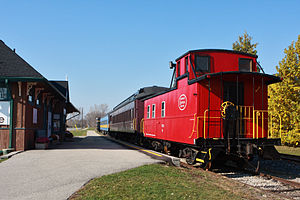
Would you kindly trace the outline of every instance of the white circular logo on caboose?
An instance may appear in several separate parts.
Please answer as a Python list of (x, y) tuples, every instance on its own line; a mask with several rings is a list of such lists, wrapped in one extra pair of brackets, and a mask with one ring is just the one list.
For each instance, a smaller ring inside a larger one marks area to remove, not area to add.
[(185, 109), (187, 105), (187, 98), (185, 94), (184, 94), (180, 95), (180, 96), (178, 100), (178, 106), (181, 111), (185, 110)]

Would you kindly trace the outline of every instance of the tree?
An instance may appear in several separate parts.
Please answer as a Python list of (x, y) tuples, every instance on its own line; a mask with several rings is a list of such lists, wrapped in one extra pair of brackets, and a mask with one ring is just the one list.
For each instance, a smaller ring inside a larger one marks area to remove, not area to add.
[(89, 111), (85, 116), (86, 122), (87, 120), (87, 125), (90, 127), (96, 127), (96, 119), (97, 117), (101, 117), (105, 116), (108, 110), (108, 105), (106, 104), (99, 104), (101, 105), (97, 105), (91, 106)]
[(283, 81), (279, 83), (270, 85), (269, 88), (269, 110), (275, 114), (274, 119), (274, 126), (277, 131), (276, 136), (279, 136), (280, 122), (278, 114), (281, 118), (281, 127), (283, 135), (282, 140), (287, 143), (294, 144), (300, 140), (299, 128), (300, 114), (300, 34), (296, 42), (293, 41), (289, 47), (284, 50), (285, 55), (283, 59), (279, 62), (279, 66), (280, 67), (276, 66), (277, 73), (276, 76), (282, 77)]
[(243, 36), (239, 36), (238, 41), (234, 42), (233, 45), (233, 50), (239, 51), (251, 54), (257, 55), (257, 50), (255, 48), (257, 47), (258, 43), (252, 44), (252, 37), (247, 34), (246, 30)]

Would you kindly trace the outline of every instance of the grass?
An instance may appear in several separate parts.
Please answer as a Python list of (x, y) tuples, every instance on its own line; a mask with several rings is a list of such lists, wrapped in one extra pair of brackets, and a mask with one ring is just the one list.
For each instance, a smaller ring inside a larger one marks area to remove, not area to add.
[(164, 165), (154, 164), (140, 167), (126, 171), (94, 179), (77, 192), (71, 199), (104, 199), (148, 199), (170, 199), (174, 200), (179, 199), (227, 199), (233, 200), (245, 198), (245, 193), (241, 192), (234, 192), (232, 186), (228, 186), (229, 190), (223, 189), (224, 184), (220, 183), (219, 179), (213, 180), (206, 176), (206, 172), (198, 170), (196, 173), (192, 173), (185, 169), (172, 167)]
[(86, 129), (81, 129), (69, 131), (74, 135), (72, 136), (87, 136), (87, 131), (91, 130), (95, 130), (95, 128), (91, 127), (90, 127)]
[(280, 146), (275, 146), (277, 150), (279, 153), (288, 154), (300, 156), (300, 147), (296, 147)]
[(87, 130), (83, 130), (79, 129), (78, 130), (74, 130), (70, 131), (73, 135), (74, 136), (86, 136), (87, 134)]
[(7, 158), (3, 158), (5, 159), (0, 159), (0, 163), (7, 160)]

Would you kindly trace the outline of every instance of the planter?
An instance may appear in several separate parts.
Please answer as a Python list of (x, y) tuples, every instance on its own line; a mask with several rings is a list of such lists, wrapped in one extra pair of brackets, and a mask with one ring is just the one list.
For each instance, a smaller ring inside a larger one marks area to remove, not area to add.
[(35, 149), (47, 149), (48, 147), (48, 143), (35, 143)]

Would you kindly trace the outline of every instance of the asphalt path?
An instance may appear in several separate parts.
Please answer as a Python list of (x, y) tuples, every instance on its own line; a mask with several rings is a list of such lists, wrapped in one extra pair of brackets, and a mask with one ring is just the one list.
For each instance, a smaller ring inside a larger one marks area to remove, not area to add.
[(0, 199), (8, 200), (13, 199), (19, 200), (36, 199), (40, 200), (55, 199), (55, 200), (66, 199), (91, 179), (105, 175), (114, 173), (137, 167), (142, 165), (160, 162), (136, 150), (127, 148), (104, 138), (104, 136), (100, 136), (93, 131), (88, 131), (88, 136), (75, 138), (73, 142), (65, 142), (61, 145), (57, 145), (54, 149), (40, 150), (32, 150), (23, 152), (12, 157), (6, 161), (0, 163)]

